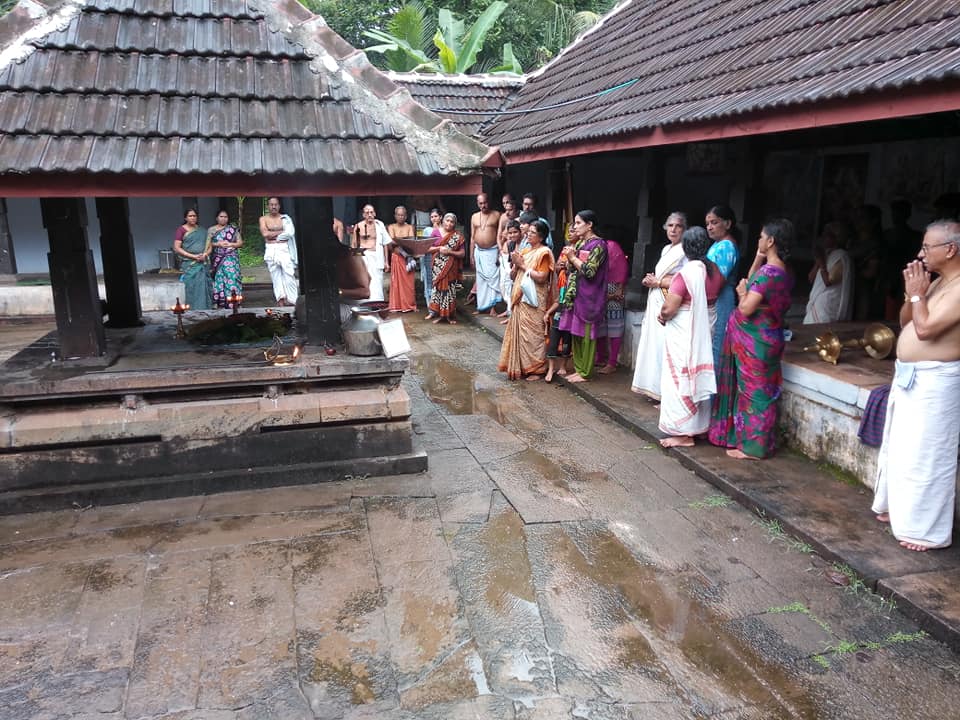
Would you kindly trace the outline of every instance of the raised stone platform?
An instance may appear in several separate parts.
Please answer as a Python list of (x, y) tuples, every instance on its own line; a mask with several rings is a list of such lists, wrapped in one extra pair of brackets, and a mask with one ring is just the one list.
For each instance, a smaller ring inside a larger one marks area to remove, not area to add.
[[(125, 502), (168, 496), (337, 479), (353, 476), (418, 472), (426, 469), (426, 455), (413, 451), (409, 399), (400, 382), (407, 359), (360, 358), (306, 346), (298, 363), (274, 366), (264, 360), (263, 349), (270, 344), (200, 348), (174, 338), (175, 322), (169, 313), (151, 313), (143, 328), (108, 330), (108, 354), (103, 358), (70, 362), (56, 361), (56, 337), (51, 333), (13, 356), (0, 369), (0, 514), (92, 503)], [(188, 312), (186, 323), (218, 314)], [(297, 338), (294, 332), (286, 342), (289, 348)]]
[[(0, 275), (0, 317), (33, 317), (54, 315), (54, 309), (52, 289), (47, 275)], [(162, 274), (158, 273), (146, 273), (138, 276), (138, 281), (141, 307), (144, 312), (166, 310), (173, 306), (177, 297), (184, 297), (185, 291), (179, 273)], [(103, 279), (99, 277), (98, 284), (99, 298), (107, 297)]]

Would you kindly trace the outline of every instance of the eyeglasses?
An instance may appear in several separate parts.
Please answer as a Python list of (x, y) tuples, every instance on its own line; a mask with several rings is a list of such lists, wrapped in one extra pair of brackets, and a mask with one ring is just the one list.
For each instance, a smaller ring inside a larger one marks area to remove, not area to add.
[(921, 252), (928, 253), (930, 249), (931, 249), (947, 245), (951, 245), (954, 244), (953, 241), (947, 241), (939, 243), (933, 245), (921, 244)]

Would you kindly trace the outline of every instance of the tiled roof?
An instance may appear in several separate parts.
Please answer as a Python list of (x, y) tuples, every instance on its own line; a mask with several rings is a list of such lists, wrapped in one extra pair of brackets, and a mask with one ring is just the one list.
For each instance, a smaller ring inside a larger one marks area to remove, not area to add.
[(421, 106), (305, 8), (293, 0), (24, 0), (0, 22), (0, 178), (36, 173), (253, 175), (284, 172), (318, 176), (367, 176), (417, 175), (457, 177), (476, 175), (496, 153)]
[(474, 75), (446, 75), (390, 72), (388, 76), (396, 83), (408, 89), (414, 99), (440, 116), (452, 121), (466, 134), (476, 136), (496, 118), (490, 111), (501, 110), (523, 85), (523, 78), (518, 76)]
[(508, 104), (509, 111), (569, 104), (526, 114), (501, 116), (481, 133), (486, 142), (500, 146), (506, 155), (621, 136), (666, 126), (731, 118), (761, 111), (807, 106), (834, 100), (946, 83), (956, 90), (960, 72), (960, 2), (952, 0), (627, 0), (544, 68), (528, 77), (523, 87)]

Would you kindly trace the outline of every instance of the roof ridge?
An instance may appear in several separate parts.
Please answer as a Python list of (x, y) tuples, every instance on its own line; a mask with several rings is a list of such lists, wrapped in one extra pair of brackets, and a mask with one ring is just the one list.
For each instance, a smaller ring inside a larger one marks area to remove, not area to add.
[(489, 74), (462, 74), (450, 75), (438, 73), (428, 73), (406, 72), (388, 70), (383, 73), (393, 81), (412, 82), (422, 82), (427, 84), (448, 85), (480, 85), (492, 87), (500, 87), (505, 86), (509, 87), (522, 85), (526, 80), (527, 75), (514, 75), (510, 76)]
[(20, 62), (35, 51), (34, 41), (52, 33), (66, 28), (75, 16), (83, 10), (86, 0), (61, 0), (60, 4), (50, 8), (32, 0), (20, 0), (15, 8), (0, 19), (0, 45), (4, 45), (0, 53), (0, 71), (4, 70), (13, 62)]

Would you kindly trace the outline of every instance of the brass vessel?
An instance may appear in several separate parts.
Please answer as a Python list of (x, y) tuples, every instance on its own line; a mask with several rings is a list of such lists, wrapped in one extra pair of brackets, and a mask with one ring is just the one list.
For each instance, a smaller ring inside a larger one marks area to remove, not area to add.
[(836, 365), (844, 348), (860, 347), (871, 357), (875, 359), (883, 359), (889, 356), (895, 345), (896, 334), (889, 328), (881, 323), (873, 323), (866, 327), (862, 337), (845, 340), (841, 340), (836, 333), (829, 331), (816, 338), (816, 342), (812, 345), (804, 347), (804, 351), (816, 351), (821, 360)]

